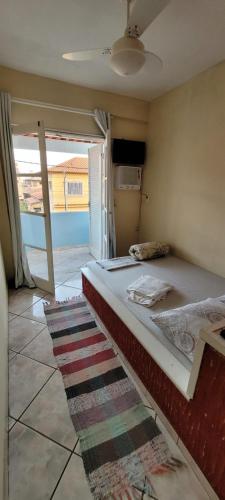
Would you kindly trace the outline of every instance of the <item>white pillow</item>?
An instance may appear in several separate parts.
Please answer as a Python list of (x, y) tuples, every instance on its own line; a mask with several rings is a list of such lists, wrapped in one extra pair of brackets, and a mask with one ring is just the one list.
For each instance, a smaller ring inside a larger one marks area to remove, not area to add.
[(225, 295), (221, 296), (220, 296), (216, 299), (219, 300), (221, 302), (225, 303)]
[(199, 333), (201, 329), (225, 318), (225, 295), (216, 299), (210, 298), (203, 301), (187, 305), (183, 307), (172, 309), (156, 315), (151, 316), (151, 320), (158, 326), (169, 340), (192, 361), (193, 361), (194, 352), (197, 341), (199, 337)]

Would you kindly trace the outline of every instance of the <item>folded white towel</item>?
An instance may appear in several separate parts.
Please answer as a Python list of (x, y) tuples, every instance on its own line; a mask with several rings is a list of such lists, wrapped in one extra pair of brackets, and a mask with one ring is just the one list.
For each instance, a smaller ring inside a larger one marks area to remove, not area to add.
[(144, 306), (149, 307), (153, 306), (156, 302), (164, 298), (167, 294), (173, 287), (167, 283), (163, 281), (153, 277), (149, 275), (143, 275), (139, 278), (127, 288), (128, 296), (129, 300), (135, 302)]

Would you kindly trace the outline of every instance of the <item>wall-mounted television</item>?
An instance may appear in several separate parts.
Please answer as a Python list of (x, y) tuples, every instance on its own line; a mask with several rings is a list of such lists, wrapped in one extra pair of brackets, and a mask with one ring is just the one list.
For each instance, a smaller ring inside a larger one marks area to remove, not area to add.
[(113, 163), (120, 165), (144, 165), (145, 159), (146, 146), (145, 142), (137, 141), (133, 141), (121, 139), (113, 139), (112, 144), (112, 159)]

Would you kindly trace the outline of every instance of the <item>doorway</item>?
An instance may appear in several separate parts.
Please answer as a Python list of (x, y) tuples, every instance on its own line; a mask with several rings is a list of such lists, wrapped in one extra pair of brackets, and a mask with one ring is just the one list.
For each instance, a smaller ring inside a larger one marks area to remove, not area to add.
[[(51, 246), (46, 249), (46, 240), (43, 227), (47, 210), (43, 213), (44, 195), (44, 184), (41, 174), (41, 167), (40, 149), (38, 145), (38, 133), (33, 131), (25, 134), (18, 129), (13, 139), (20, 207), (23, 241), (25, 246), (31, 273), (38, 286), (49, 291), (56, 285), (73, 281), (81, 267), (89, 260), (102, 257), (102, 198), (102, 171), (101, 166), (103, 150), (103, 139), (89, 138), (83, 138), (71, 134), (44, 132), (46, 159), (47, 185), (47, 202), (49, 213), (49, 225), (47, 229), (51, 235)], [(53, 273), (53, 280), (49, 280), (48, 253), (51, 254)]]

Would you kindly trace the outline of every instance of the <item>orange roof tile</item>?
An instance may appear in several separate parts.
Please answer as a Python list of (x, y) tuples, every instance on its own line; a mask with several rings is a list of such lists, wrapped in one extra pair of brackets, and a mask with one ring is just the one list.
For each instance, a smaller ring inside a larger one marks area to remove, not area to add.
[(65, 173), (88, 173), (88, 158), (86, 157), (75, 157), (71, 159), (59, 164), (52, 167), (48, 167), (49, 174), (53, 172), (56, 173), (62, 172)]

